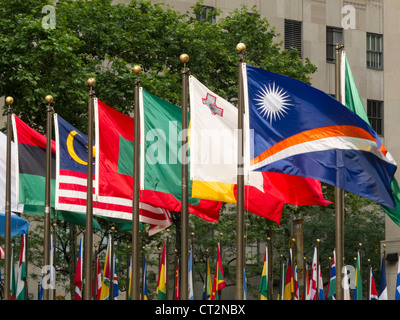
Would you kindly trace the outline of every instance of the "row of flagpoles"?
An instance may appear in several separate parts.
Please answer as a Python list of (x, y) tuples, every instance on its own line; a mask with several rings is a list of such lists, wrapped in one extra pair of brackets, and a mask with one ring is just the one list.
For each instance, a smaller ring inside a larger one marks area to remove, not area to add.
[[(238, 81), (239, 85), (238, 96), (237, 128), (239, 133), (237, 137), (237, 143), (238, 151), (237, 158), (236, 229), (236, 300), (244, 300), (244, 209), (245, 205), (244, 194), (244, 140), (243, 136), (244, 122), (244, 105), (246, 92), (243, 84), (244, 72), (243, 53), (245, 49), (244, 44), (238, 44), (237, 49), (239, 53)], [(139, 280), (140, 276), (139, 255), (139, 155), (139, 143), (134, 143), (133, 173), (132, 234), (132, 257), (131, 298), (135, 300), (140, 300)], [(189, 268), (188, 222), (189, 214), (188, 173), (188, 163), (183, 160), (182, 165), (181, 198), (181, 247), (180, 258), (185, 263), (180, 264), (181, 273), (180, 284), (180, 300), (189, 300), (189, 289), (191, 285), (188, 280)], [(10, 206), (11, 142), (11, 105), (14, 101), (9, 96), (6, 100), (8, 105), (7, 116), (7, 162), (6, 193), (5, 262), (5, 300), (10, 299), (10, 218), (11, 210)], [(93, 238), (93, 169), (92, 165), (87, 165), (86, 206), (86, 235), (84, 241), (84, 259), (82, 272), (85, 279), (92, 279), (91, 275)], [(48, 101), (47, 115), (48, 115), (46, 140), (47, 144), (46, 153), (46, 196), (44, 218), (44, 264), (48, 265), (50, 261), (49, 251), (50, 247), (50, 191), (51, 127), (51, 106), (52, 98), (49, 97)], [(335, 197), (336, 225), (335, 244), (338, 270), (342, 270), (343, 264), (344, 238), (343, 229), (343, 190), (336, 187)], [(182, 72), (182, 131), (188, 131), (188, 80), (189, 70), (186, 65), (189, 58), (185, 53), (179, 58), (184, 65)], [(96, 81), (92, 78), (87, 81), (90, 87), (88, 109), (88, 146), (93, 146), (93, 117), (95, 102), (95, 94), (93, 90)], [(135, 84), (134, 127), (134, 136), (139, 138), (139, 121), (142, 115), (139, 106), (140, 82), (137, 78)], [(337, 100), (342, 101), (340, 83), (340, 51), (344, 47), (336, 46), (336, 92)], [(92, 285), (90, 281), (85, 283), (82, 290), (82, 298), (89, 301), (92, 297)], [(343, 293), (340, 287), (342, 280), (342, 275), (339, 271), (336, 284), (338, 300), (343, 300)], [(182, 159), (186, 159), (186, 145), (188, 141), (188, 135), (182, 142)], [(87, 164), (93, 163), (93, 149), (88, 147)], [(141, 71), (140, 66), (135, 66), (133, 70), (137, 76)], [(48, 300), (48, 290), (44, 288), (43, 299)]]

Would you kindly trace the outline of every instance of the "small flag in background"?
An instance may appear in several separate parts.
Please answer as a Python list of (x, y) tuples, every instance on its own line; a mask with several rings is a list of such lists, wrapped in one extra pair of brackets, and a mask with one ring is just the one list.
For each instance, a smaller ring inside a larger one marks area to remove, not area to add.
[(179, 282), (179, 259), (177, 259), (175, 274), (175, 279), (174, 296), (174, 300), (178, 300), (180, 299)]
[(317, 249), (315, 246), (314, 250), (314, 254), (313, 256), (312, 267), (310, 283), (309, 300), (317, 300), (317, 283), (318, 279), (317, 266)]
[(360, 265), (360, 255), (358, 251), (357, 255), (356, 264), (355, 277), (355, 281), (354, 300), (362, 300), (362, 289), (363, 291), (362, 283)]
[(5, 254), (4, 250), (0, 245), (0, 259), (4, 259), (5, 258)]
[(26, 280), (26, 242), (26, 234), (23, 234), (21, 240), (21, 246), (20, 257), (18, 267), (17, 276), (16, 299), (17, 300), (25, 300)]
[(369, 300), (379, 300), (377, 292), (373, 275), (372, 267), (370, 267), (370, 279), (369, 296)]
[(260, 283), (259, 290), (260, 296), (260, 300), (267, 300), (268, 298), (268, 247), (266, 246), (264, 257), (264, 261), (263, 266)]
[(76, 267), (74, 280), (75, 290), (74, 300), (82, 300), (82, 275), (83, 277), (82, 269), (83, 265), (82, 260), (83, 254), (82, 256), (83, 250), (82, 244), (83, 242), (83, 236), (81, 236), (80, 241), (78, 258)]
[(158, 281), (157, 288), (157, 294), (158, 300), (166, 300), (167, 296), (166, 287), (167, 280), (166, 267), (166, 254), (165, 249), (166, 247), (164, 242), (160, 264), (159, 269)]
[(119, 294), (119, 288), (118, 283), (117, 272), (116, 267), (117, 269), (116, 261), (115, 252), (113, 255), (113, 265), (114, 263), (113, 272), (113, 299), (116, 300)]
[(100, 263), (100, 258), (98, 254), (97, 258), (96, 267), (96, 271), (94, 276), (96, 279), (96, 286), (94, 286), (92, 287), (95, 293), (95, 300), (100, 300), (101, 291), (102, 285), (101, 268)]
[(203, 286), (203, 293), (202, 300), (210, 300), (211, 296), (211, 291), (212, 287), (211, 280), (210, 268), (209, 259), (207, 259), (207, 278)]
[(386, 279), (385, 262), (385, 255), (382, 256), (381, 269), (379, 287), (379, 297), (378, 295), (379, 300), (388, 300), (387, 287)]
[(335, 300), (336, 298), (336, 268), (335, 261), (336, 257), (335, 255), (335, 251), (334, 249), (333, 254), (332, 263), (330, 277), (328, 295), (328, 300)]
[(324, 293), (323, 285), (323, 281), (321, 271), (321, 265), (319, 265), (319, 277), (318, 275), (319, 286), (318, 290), (319, 290), (318, 296), (318, 300), (325, 300)]
[(398, 268), (396, 280), (396, 285), (395, 296), (395, 300), (400, 300), (400, 256), (398, 259), (397, 265), (398, 263)]
[(143, 269), (144, 277), (144, 282), (143, 287), (144, 285), (143, 294), (143, 300), (148, 300), (147, 282), (147, 270), (146, 255), (144, 258), (144, 265)]
[(108, 242), (106, 256), (104, 264), (104, 268), (103, 275), (101, 292), (100, 296), (100, 300), (108, 300), (110, 299), (109, 294), (111, 282), (111, 263), (110, 254), (112, 242), (111, 244), (111, 239), (109, 236)]
[(283, 300), (291, 300), (292, 298), (292, 293), (294, 292), (293, 279), (292, 252), (291, 248), (290, 251), (288, 261), (288, 265), (286, 271), (285, 285), (284, 292)]
[(221, 290), (226, 287), (225, 283), (223, 269), (222, 262), (220, 254), (220, 245), (218, 242), (217, 253), (217, 259), (214, 276), (211, 295), (211, 300), (219, 300), (219, 295)]
[(194, 248), (190, 247), (190, 252), (189, 259), (188, 264), (189, 262), (188, 271), (188, 292), (189, 300), (194, 300), (193, 283), (193, 249)]

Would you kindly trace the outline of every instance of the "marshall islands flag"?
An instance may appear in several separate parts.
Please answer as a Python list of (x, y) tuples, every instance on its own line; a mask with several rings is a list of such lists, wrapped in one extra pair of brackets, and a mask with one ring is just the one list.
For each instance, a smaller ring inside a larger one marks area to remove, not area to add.
[(335, 99), (321, 91), (303, 82), (257, 68), (243, 63), (243, 72), (247, 128), (254, 135), (247, 158), (250, 162), (250, 169), (254, 171), (273, 172), (281, 172), (293, 175), (313, 178), (374, 201), (380, 204), (393, 208), (394, 204), (391, 189), (391, 183), (397, 167), (395, 161), (385, 149), (378, 135), (366, 122)]

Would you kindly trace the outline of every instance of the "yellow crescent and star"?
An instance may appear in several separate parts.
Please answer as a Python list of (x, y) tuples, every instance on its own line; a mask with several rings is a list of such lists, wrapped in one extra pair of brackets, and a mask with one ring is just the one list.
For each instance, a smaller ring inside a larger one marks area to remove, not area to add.
[[(70, 155), (76, 162), (83, 165), (87, 165), (88, 163), (80, 158), (76, 153), (73, 146), (74, 137), (78, 134), (79, 135), (77, 131), (73, 130), (75, 131), (71, 131), (68, 136), (67, 139), (66, 144), (67, 142), (67, 148)], [(93, 157), (95, 157), (95, 148), (93, 145)]]

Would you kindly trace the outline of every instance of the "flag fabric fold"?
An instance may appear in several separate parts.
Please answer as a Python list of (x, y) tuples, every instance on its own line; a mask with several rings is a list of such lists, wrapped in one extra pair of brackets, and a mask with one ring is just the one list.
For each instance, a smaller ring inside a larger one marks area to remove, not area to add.
[(354, 296), (353, 300), (362, 300), (362, 289), (363, 291), (362, 283), (360, 265), (360, 254), (358, 251), (357, 256), (356, 262), (355, 277), (355, 283)]
[(387, 284), (386, 280), (385, 261), (385, 255), (383, 255), (382, 258), (381, 265), (381, 269), (379, 285), (379, 291), (378, 300), (388, 300)]
[(286, 77), (248, 65), (243, 64), (245, 103), (246, 113), (248, 120), (248, 130), (253, 130), (254, 136), (249, 149), (250, 169), (254, 171), (279, 172), (316, 179), (347, 191), (369, 199), (391, 208), (395, 207), (391, 189), (391, 183), (397, 166), (393, 158), (384, 151), (382, 143), (377, 133), (362, 119), (329, 95), (300, 81)]
[(330, 275), (329, 286), (327, 298), (329, 300), (336, 300), (336, 267), (335, 262), (336, 258), (335, 254), (335, 250), (334, 249), (333, 254), (332, 263)]
[(83, 265), (82, 259), (83, 255), (83, 245), (82, 247), (83, 241), (83, 236), (81, 236), (80, 241), (79, 250), (76, 268), (75, 271), (74, 281), (73, 282), (75, 286), (75, 289), (74, 300), (82, 300), (82, 283), (83, 271), (82, 273)]
[(17, 300), (25, 300), (26, 282), (26, 276), (27, 278), (26, 269), (26, 234), (21, 235), (21, 248), (19, 261), (17, 275), (16, 299)]
[(372, 267), (370, 267), (370, 273), (369, 290), (369, 300), (379, 300), (377, 292), (373, 275)]
[(286, 270), (285, 284), (283, 300), (292, 300), (292, 293), (294, 293), (293, 274), (292, 255), (292, 250), (290, 249), (288, 261), (288, 264)]
[(220, 298), (220, 291), (226, 286), (225, 282), (224, 277), (222, 262), (220, 254), (220, 245), (218, 242), (217, 253), (217, 259), (214, 276), (212, 287), (211, 298), (211, 300), (219, 300)]
[(260, 300), (267, 300), (268, 298), (268, 247), (266, 246), (264, 257), (263, 267), (261, 275), (260, 286), (259, 285)]

